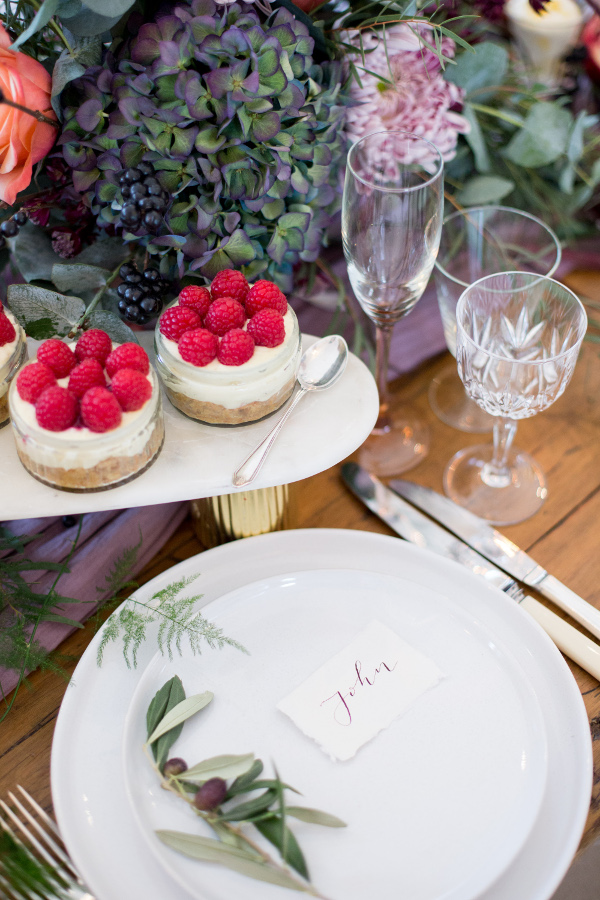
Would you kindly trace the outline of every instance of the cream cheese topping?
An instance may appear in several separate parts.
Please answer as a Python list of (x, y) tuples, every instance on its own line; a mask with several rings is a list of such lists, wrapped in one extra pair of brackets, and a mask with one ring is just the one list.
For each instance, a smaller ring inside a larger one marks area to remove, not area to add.
[(18, 322), (9, 310), (4, 308), (4, 312), (9, 320), (15, 328), (16, 334), (15, 339), (12, 341), (0, 346), (0, 377), (2, 380), (0, 383), (0, 397), (7, 391), (7, 385), (4, 379), (7, 373), (2, 371), (7, 365), (13, 356), (17, 347), (23, 339), (22, 329)]

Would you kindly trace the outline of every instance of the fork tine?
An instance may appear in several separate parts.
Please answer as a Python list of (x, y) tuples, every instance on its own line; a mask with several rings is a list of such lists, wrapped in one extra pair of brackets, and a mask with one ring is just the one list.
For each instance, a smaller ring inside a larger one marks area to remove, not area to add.
[(53, 820), (25, 789), (18, 783), (17, 788), (33, 809), (48, 828), (50, 830), (60, 839), (60, 833), (56, 824)]
[[(29, 831), (26, 827), (4, 801), (0, 799), (0, 807), (16, 828), (19, 833), (25, 837), (39, 854), (43, 860), (51, 866), (55, 866), (55, 861), (49, 853)], [(9, 826), (4, 820), (4, 827), (15, 837), (17, 837)]]
[[(48, 848), (54, 853), (61, 862), (68, 866), (70, 865), (70, 861), (67, 855), (60, 846), (56, 843), (52, 837), (45, 832), (37, 821), (12, 792), (9, 792), (8, 796), (12, 802), (26, 819), (37, 834), (45, 843)], [(46, 815), (40, 806), (41, 812)], [(30, 840), (33, 838), (30, 835)]]

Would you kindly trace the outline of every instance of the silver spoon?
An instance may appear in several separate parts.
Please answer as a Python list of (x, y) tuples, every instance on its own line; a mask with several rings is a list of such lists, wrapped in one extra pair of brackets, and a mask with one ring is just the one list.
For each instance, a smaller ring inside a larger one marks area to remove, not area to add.
[(348, 348), (345, 340), (340, 335), (331, 335), (317, 341), (305, 351), (300, 362), (297, 378), (300, 388), (287, 410), (263, 440), (233, 474), (233, 485), (242, 486), (249, 484), (259, 472), (270, 450), (283, 426), (302, 397), (310, 392), (327, 389), (335, 383), (345, 370), (348, 354)]

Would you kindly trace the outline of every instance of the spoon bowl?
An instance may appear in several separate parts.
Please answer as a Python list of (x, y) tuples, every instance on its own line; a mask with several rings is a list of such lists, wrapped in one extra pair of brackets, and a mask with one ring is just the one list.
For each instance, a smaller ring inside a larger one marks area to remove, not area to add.
[(325, 390), (338, 381), (346, 367), (348, 356), (348, 349), (345, 339), (339, 335), (330, 335), (315, 342), (303, 353), (298, 370), (297, 379), (300, 389), (283, 415), (263, 440), (244, 461), (233, 475), (233, 484), (237, 486), (245, 486), (253, 480), (260, 470), (277, 436), (301, 398), (310, 392)]

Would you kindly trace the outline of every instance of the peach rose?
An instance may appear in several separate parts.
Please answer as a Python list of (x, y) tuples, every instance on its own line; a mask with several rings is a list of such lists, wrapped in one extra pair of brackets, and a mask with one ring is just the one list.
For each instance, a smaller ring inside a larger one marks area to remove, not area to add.
[[(0, 199), (12, 206), (18, 193), (30, 184), (33, 166), (49, 152), (58, 135), (58, 129), (6, 104), (0, 104)], [(30, 109), (42, 112), (49, 118), (57, 119), (51, 107), (51, 76), (40, 63), (25, 54), (11, 49), (9, 35), (0, 24), (0, 89), (5, 97)]]

